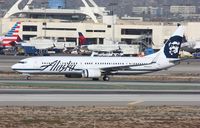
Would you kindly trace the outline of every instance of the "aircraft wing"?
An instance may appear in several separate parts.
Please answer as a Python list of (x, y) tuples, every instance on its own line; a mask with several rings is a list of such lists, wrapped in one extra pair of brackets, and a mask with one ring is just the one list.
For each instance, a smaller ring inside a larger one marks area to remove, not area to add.
[(133, 65), (127, 65), (117, 66), (109, 67), (101, 68), (101, 70), (105, 72), (109, 72), (113, 71), (122, 70), (129, 69), (131, 67), (136, 66), (140, 66), (149, 65), (155, 62), (151, 62), (151, 63), (136, 65), (137, 64)]

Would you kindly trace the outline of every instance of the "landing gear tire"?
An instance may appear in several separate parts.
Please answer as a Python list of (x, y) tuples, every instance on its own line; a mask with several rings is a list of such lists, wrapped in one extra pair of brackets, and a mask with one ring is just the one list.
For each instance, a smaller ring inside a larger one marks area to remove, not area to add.
[(99, 81), (99, 78), (92, 78), (93, 81)]
[(109, 81), (110, 79), (110, 77), (106, 76), (104, 76), (103, 79), (105, 81)]
[(26, 79), (26, 80), (30, 80), (31, 78), (31, 76), (27, 76)]

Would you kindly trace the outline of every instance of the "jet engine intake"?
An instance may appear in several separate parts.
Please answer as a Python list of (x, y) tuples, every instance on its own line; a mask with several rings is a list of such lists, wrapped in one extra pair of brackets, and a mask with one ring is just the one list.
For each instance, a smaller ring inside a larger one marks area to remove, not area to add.
[(101, 77), (101, 71), (98, 69), (85, 69), (84, 71), (83, 69), (82, 76), (82, 77), (87, 78), (97, 78)]

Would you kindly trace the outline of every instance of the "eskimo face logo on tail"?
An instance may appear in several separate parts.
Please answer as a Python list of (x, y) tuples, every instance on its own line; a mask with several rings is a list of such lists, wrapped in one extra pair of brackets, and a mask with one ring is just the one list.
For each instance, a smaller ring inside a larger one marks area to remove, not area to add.
[(170, 55), (173, 55), (178, 53), (179, 51), (178, 52), (179, 48), (180, 42), (179, 42), (173, 41), (175, 42), (170, 42), (169, 45), (169, 51)]
[(178, 58), (178, 56), (180, 48), (182, 41), (182, 37), (178, 36), (174, 36), (170, 38), (165, 45), (164, 50), (165, 56), (168, 58)]

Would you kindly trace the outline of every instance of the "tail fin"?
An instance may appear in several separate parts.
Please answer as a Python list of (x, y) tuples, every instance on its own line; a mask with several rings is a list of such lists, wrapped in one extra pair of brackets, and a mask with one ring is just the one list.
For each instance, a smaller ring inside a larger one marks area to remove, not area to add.
[(17, 37), (19, 32), (21, 22), (17, 22), (5, 36), (6, 37)]
[(184, 31), (182, 26), (179, 26), (172, 36), (167, 41), (164, 46), (161, 50), (163, 50), (164, 54), (166, 58), (178, 58), (179, 53), (181, 45), (181, 44), (183, 41), (183, 37)]
[(160, 65), (164, 65), (169, 63), (170, 62), (175, 62), (179, 61), (178, 57), (181, 45), (181, 44), (183, 41), (183, 35), (184, 31), (182, 26), (179, 26), (172, 36), (167, 40), (165, 44), (160, 50), (160, 51), (154, 54), (148, 55), (151, 56), (154, 58), (152, 61), (160, 64)]
[(83, 45), (86, 44), (86, 39), (82, 33), (80, 32), (78, 32), (79, 36), (79, 45)]
[(13, 46), (14, 43), (17, 42), (21, 41), (21, 38), (19, 36), (19, 31), (21, 23), (22, 22), (16, 22), (15, 24), (11, 29), (2, 39), (2, 44), (6, 46)]

